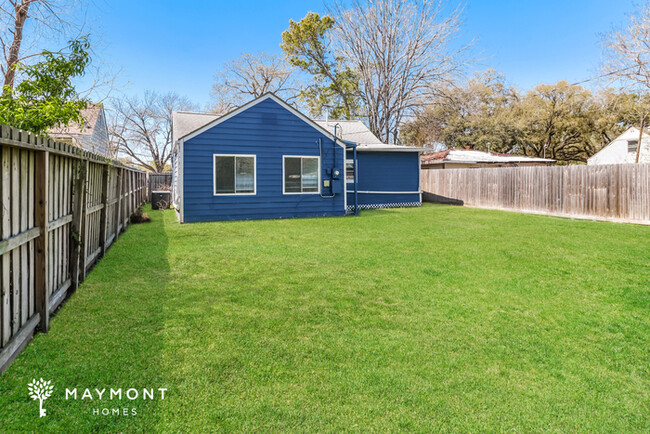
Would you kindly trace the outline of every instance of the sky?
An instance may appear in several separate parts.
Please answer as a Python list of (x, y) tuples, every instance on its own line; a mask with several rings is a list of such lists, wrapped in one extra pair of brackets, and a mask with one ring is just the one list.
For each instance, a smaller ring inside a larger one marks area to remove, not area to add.
[[(115, 94), (140, 95), (147, 89), (162, 92), (173, 91), (186, 96), (200, 106), (207, 107), (211, 100), (210, 94), (216, 73), (223, 63), (245, 52), (259, 52), (280, 53), (281, 34), (287, 27), (290, 19), (299, 20), (310, 11), (322, 13), (325, 9), (322, 0), (261, 0), (195, 1), (96, 0), (87, 12), (90, 29), (102, 67), (117, 74)], [(466, 0), (460, 42), (474, 41), (472, 55), (480, 60), (472, 66), (471, 70), (495, 69), (504, 74), (510, 85), (526, 90), (542, 82), (552, 83), (562, 79), (577, 82), (597, 75), (601, 56), (599, 35), (625, 23), (628, 15), (634, 11), (635, 0), (524, 0), (512, 1)]]

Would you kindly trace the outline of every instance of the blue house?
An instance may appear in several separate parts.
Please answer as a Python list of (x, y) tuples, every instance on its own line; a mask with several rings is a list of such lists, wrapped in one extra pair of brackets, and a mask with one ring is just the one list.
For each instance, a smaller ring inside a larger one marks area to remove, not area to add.
[(173, 201), (181, 222), (328, 216), (341, 216), (366, 208), (372, 208), (422, 205), (419, 185), (419, 149), (381, 143), (361, 121), (331, 121), (310, 119), (270, 92), (224, 115), (181, 112), (173, 113)]

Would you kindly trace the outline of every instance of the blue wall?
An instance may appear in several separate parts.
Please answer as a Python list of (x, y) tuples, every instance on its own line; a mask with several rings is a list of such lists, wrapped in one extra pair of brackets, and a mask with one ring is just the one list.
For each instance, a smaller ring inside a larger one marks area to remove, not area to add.
[[(344, 181), (344, 150), (321, 132), (299, 118), (272, 99), (268, 98), (184, 143), (183, 174), (184, 189), (183, 194), (184, 222), (223, 220), (256, 219), (300, 217), (345, 215), (344, 194), (338, 194), (331, 198), (324, 198), (317, 194), (299, 194), (283, 195), (282, 163), (284, 155), (319, 156), (318, 138), (322, 140), (321, 169), (321, 194), (330, 195), (332, 190), (322, 188), (322, 180), (331, 178), (327, 175), (334, 166), (341, 171), (340, 186)], [(235, 154), (256, 154), (257, 191), (255, 195), (213, 196), (213, 157), (214, 153)]]
[[(420, 158), (418, 152), (382, 152), (358, 151), (357, 156), (357, 178), (359, 191), (386, 192), (405, 192), (400, 194), (358, 193), (358, 204), (365, 208), (370, 208), (386, 206), (412, 206), (421, 204), (421, 197), (419, 193), (420, 188), (419, 171)], [(348, 209), (354, 204), (353, 184), (348, 182)], [(352, 159), (353, 153), (348, 151), (347, 158)]]

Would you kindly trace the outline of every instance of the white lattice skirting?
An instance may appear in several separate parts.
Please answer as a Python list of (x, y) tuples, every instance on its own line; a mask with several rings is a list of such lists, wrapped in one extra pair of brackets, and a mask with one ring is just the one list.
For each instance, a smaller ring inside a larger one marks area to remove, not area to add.
[[(358, 205), (359, 209), (373, 209), (390, 208), (413, 207), (417, 207), (421, 206), (421, 202), (407, 202), (393, 203), (371, 204), (364, 204)], [(350, 212), (354, 211), (354, 205), (347, 205), (347, 211)]]

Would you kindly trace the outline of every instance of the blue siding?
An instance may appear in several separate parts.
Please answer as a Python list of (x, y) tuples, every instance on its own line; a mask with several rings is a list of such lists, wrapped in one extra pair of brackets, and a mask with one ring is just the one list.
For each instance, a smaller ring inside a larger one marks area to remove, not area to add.
[[(360, 192), (368, 191), (375, 192), (405, 192), (401, 194), (364, 193), (358, 193), (358, 204), (363, 207), (397, 206), (401, 205), (410, 206), (421, 204), (419, 172), (419, 154), (415, 152), (373, 152), (363, 151), (357, 153), (357, 173), (358, 188)], [(353, 184), (348, 182), (348, 207), (352, 206), (354, 202)], [(353, 159), (353, 152), (348, 152), (347, 159)]]
[[(341, 173), (340, 178), (332, 182), (344, 183), (344, 150), (327, 137), (270, 98), (261, 101), (255, 105), (184, 143), (183, 179), (184, 222), (223, 220), (258, 219), (300, 217), (336, 216), (345, 214), (344, 197), (340, 193), (331, 198), (325, 198), (317, 194), (301, 194), (283, 195), (282, 173), (283, 155), (319, 156), (318, 139), (322, 140), (321, 167), (321, 195), (331, 195), (331, 189), (322, 188), (322, 180), (331, 178), (332, 168), (337, 168)], [(214, 153), (233, 154), (256, 154), (257, 193), (253, 195), (213, 196), (213, 157)]]

